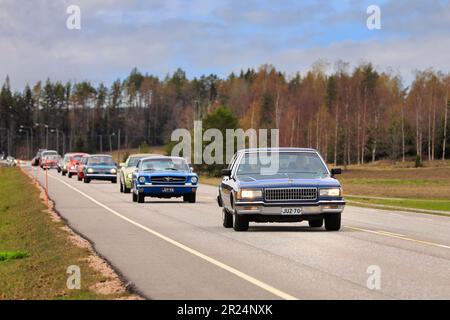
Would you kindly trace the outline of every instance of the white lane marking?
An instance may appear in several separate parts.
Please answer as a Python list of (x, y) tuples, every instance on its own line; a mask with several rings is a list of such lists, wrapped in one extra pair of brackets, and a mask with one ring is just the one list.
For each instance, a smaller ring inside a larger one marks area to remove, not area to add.
[(431, 242), (427, 241), (419, 240), (408, 237), (402, 235), (389, 232), (385, 231), (378, 231), (360, 228), (347, 226), (343, 226), (346, 228), (358, 231), (366, 232), (379, 235), (400, 239), (412, 242), (428, 245), (447, 249), (450, 249), (450, 246), (445, 245)]
[(119, 213), (81, 191), (67, 183), (59, 178), (49, 175), (53, 179), (57, 180), (73, 190), (77, 192), (94, 203), (118, 217), (130, 223), (179, 248), (223, 269), (269, 292), (274, 295), (286, 300), (297, 300), (299, 299), (271, 286), (249, 275), (204, 254), (181, 243), (145, 226)]

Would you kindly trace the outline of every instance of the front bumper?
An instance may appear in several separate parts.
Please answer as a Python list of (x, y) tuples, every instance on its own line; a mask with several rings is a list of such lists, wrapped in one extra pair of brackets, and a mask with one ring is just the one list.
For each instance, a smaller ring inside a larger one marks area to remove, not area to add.
[[(177, 197), (191, 194), (196, 193), (198, 186), (196, 185), (154, 185), (146, 184), (144, 185), (137, 185), (136, 189), (138, 193), (143, 194), (147, 196), (168, 197)], [(169, 192), (167, 191), (169, 188), (174, 190)]]
[(340, 213), (344, 210), (345, 202), (342, 198), (342, 200), (321, 200), (314, 202), (300, 202), (270, 203), (262, 201), (237, 201), (235, 204), (235, 209), (238, 214), (245, 215), (277, 216), (282, 217), (287, 217), (291, 215), (282, 215), (282, 208), (301, 208), (301, 214), (292, 215), (297, 217), (308, 216), (320, 216), (327, 213)]
[(126, 178), (125, 177), (124, 183), (126, 188), (131, 189), (132, 187), (132, 179)]
[(92, 180), (101, 180), (110, 181), (118, 179), (116, 174), (92, 174), (88, 173), (84, 176)]

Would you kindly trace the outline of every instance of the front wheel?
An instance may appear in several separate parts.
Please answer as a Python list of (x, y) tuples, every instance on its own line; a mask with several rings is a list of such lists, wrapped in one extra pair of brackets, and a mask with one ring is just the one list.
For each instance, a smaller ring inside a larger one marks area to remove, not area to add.
[(137, 196), (137, 202), (140, 203), (144, 203), (145, 201), (145, 196), (142, 194), (140, 192)]
[(81, 176), (77, 175), (77, 179), (78, 181), (82, 181), (82, 180)]
[(233, 227), (234, 230), (237, 231), (247, 231), (249, 227), (249, 221), (247, 217), (240, 215), (236, 213), (234, 216)]
[(310, 227), (315, 228), (319, 228), (323, 226), (323, 219), (316, 219), (312, 220), (309, 220), (308, 222)]
[(223, 226), (226, 228), (232, 228), (233, 226), (233, 215), (224, 208), (223, 207), (222, 214), (223, 222)]
[(133, 202), (137, 202), (137, 196), (133, 191), (132, 196), (132, 200)]
[(120, 192), (123, 193), (123, 185), (120, 181), (119, 185), (120, 183)]
[(325, 217), (325, 229), (328, 231), (336, 231), (340, 230), (341, 224), (341, 213), (328, 213)]
[(90, 179), (86, 177), (84, 177), (84, 183), (90, 183)]
[(184, 202), (195, 203), (196, 201), (196, 193), (194, 193), (187, 195), (183, 196), (183, 200)]
[(113, 179), (112, 178), (111, 183), (116, 184), (117, 184), (117, 179)]

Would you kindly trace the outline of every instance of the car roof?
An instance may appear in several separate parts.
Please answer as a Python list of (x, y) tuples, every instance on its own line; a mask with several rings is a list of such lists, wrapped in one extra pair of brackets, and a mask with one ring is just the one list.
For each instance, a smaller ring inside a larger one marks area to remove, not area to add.
[(278, 148), (252, 148), (242, 149), (238, 150), (238, 153), (247, 153), (266, 152), (290, 152), (288, 151), (295, 152), (319, 152), (315, 149), (311, 148), (304, 148), (284, 147), (280, 147)]
[(86, 155), (84, 156), (91, 157), (109, 157), (113, 158), (112, 157), (111, 155), (103, 154), (89, 154), (91, 155)]
[(154, 159), (180, 159), (186, 161), (188, 161), (185, 158), (181, 157), (171, 156), (167, 156), (159, 155), (157, 156), (152, 156), (141, 159), (141, 161), (145, 160)]
[(129, 155), (129, 158), (139, 157), (143, 158), (141, 157), (164, 157), (163, 155), (157, 154), (145, 153), (141, 153), (143, 154), (133, 154)]

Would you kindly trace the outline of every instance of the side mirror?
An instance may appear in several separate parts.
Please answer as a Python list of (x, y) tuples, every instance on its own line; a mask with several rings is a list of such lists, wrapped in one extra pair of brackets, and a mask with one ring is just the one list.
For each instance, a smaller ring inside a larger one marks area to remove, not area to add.
[(194, 168), (192, 167), (189, 168), (191, 173), (192, 172), (194, 171)]
[(125, 163), (123, 162), (121, 163), (119, 163), (119, 167), (122, 167), (120, 168), (125, 167)]
[(230, 177), (231, 175), (231, 170), (227, 169), (224, 169), (221, 171), (222, 175), (222, 176), (226, 176)]
[(342, 174), (342, 169), (340, 168), (335, 168), (331, 169), (331, 176)]

